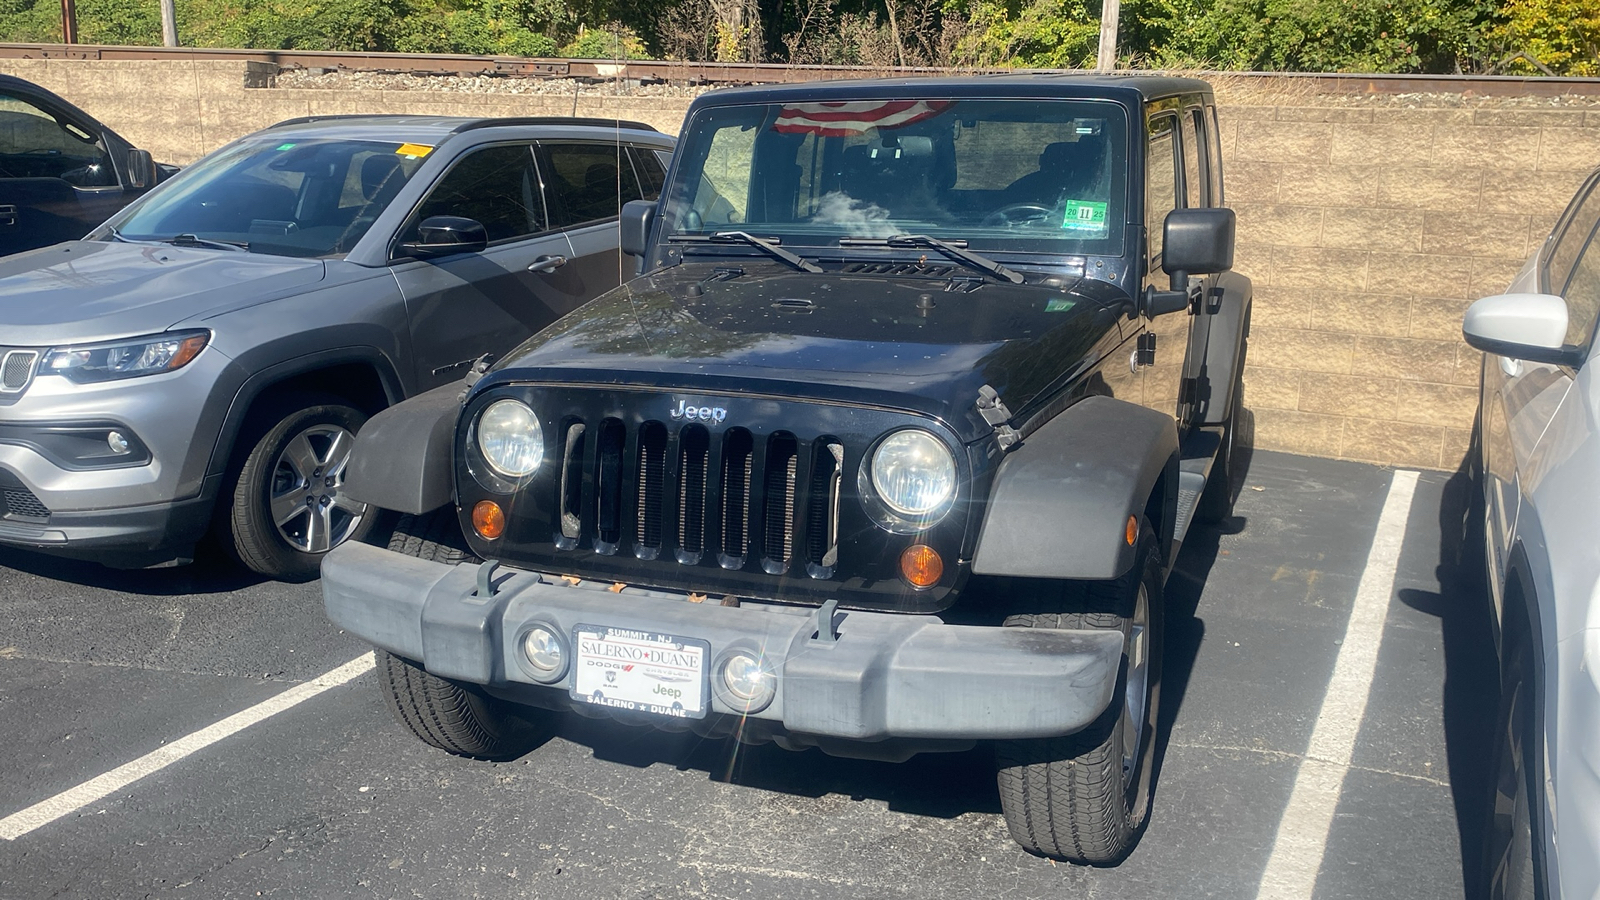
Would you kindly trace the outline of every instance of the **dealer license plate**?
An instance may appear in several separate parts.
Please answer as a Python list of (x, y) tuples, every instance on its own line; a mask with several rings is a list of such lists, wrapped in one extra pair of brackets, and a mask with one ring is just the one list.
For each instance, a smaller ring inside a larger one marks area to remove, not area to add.
[(622, 628), (579, 624), (574, 628), (575, 672), (571, 692), (574, 699), (595, 705), (683, 718), (705, 717), (707, 685), (705, 666), (710, 644), (702, 640)]

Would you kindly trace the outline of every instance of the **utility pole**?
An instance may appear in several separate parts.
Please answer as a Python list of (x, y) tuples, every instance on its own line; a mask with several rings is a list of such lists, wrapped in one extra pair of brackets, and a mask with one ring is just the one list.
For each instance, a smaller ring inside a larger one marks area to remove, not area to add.
[(163, 38), (163, 45), (169, 47), (178, 47), (178, 41), (175, 17), (175, 5), (174, 0), (160, 0)]
[(1105, 73), (1113, 71), (1116, 67), (1118, 27), (1120, 12), (1120, 0), (1102, 0), (1101, 26), (1098, 53), (1097, 72)]
[(77, 44), (77, 26), (74, 0), (61, 0), (62, 11), (63, 43), (68, 44)]

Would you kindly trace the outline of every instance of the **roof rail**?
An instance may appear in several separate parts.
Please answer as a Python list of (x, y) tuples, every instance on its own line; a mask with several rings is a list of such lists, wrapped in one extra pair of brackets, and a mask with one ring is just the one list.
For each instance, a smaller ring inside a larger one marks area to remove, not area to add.
[(326, 114), (297, 117), (281, 121), (268, 126), (269, 129), (294, 125), (327, 121), (357, 119), (386, 119), (415, 118), (416, 116), (409, 114)]
[(531, 126), (546, 125), (593, 126), (622, 128), (660, 133), (655, 127), (644, 123), (620, 119), (588, 117), (533, 116), (535, 117), (510, 117), (481, 119), (465, 123), (453, 129), (452, 133), (457, 133), (491, 127), (508, 126)]

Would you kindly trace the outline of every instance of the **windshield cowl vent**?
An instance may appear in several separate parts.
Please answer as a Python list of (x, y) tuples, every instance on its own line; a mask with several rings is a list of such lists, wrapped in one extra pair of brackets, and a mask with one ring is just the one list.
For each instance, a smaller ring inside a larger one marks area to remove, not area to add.
[(913, 263), (851, 263), (843, 267), (842, 273), (850, 274), (907, 276), (931, 278), (945, 278), (950, 276), (956, 267), (951, 266), (926, 266)]

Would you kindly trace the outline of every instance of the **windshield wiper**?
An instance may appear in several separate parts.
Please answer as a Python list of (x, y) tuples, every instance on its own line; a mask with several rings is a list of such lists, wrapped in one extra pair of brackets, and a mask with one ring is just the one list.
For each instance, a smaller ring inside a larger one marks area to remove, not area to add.
[(925, 248), (936, 250), (947, 257), (979, 270), (1016, 284), (1022, 284), (1025, 278), (1019, 273), (991, 259), (966, 250), (957, 243), (944, 241), (925, 235), (896, 235), (884, 238), (842, 238), (839, 243), (843, 247)]
[(185, 233), (159, 242), (176, 246), (191, 247), (202, 247), (235, 251), (247, 251), (249, 246), (246, 242), (226, 241), (201, 238), (191, 233)]
[(670, 235), (667, 240), (676, 241), (722, 243), (742, 243), (755, 247), (801, 271), (816, 274), (823, 273), (822, 269), (814, 263), (790, 251), (782, 249), (773, 241), (757, 237), (742, 231), (716, 232), (709, 235)]

